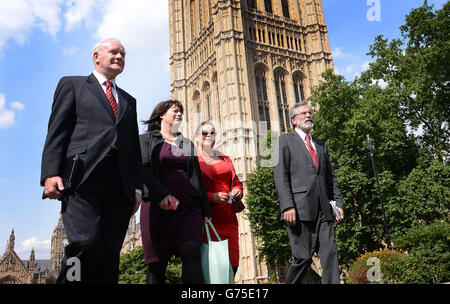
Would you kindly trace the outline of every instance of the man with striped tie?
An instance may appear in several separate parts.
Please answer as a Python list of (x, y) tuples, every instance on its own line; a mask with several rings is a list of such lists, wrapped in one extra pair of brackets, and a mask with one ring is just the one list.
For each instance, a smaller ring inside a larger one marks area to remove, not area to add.
[(116, 77), (123, 71), (125, 63), (125, 49), (117, 39), (106, 39), (96, 44), (92, 53), (94, 72), (88, 76), (72, 76), (64, 77), (59, 81), (55, 93), (42, 157), (41, 184), (44, 188), (43, 197), (61, 200), (62, 216), (68, 239), (61, 270), (57, 282), (62, 283), (78, 282), (83, 283), (117, 283), (120, 251), (130, 218), (140, 208), (142, 184), (140, 178), (141, 155), (138, 134), (136, 107), (136, 100), (116, 85)]
[[(274, 177), (280, 203), (279, 218), (285, 222), (292, 249), (292, 262), (288, 271), (285, 282), (289, 284), (300, 283), (302, 277), (311, 264), (314, 252), (318, 253), (323, 271), (321, 281), (325, 283), (339, 284), (339, 272), (337, 252), (334, 236), (333, 219), (340, 221), (344, 218), (342, 197), (329, 158), (325, 143), (310, 134), (313, 127), (313, 111), (308, 102), (304, 101), (293, 106), (290, 112), (290, 118), (295, 130), (291, 133), (280, 135), (277, 148), (274, 154)], [(335, 201), (337, 214), (333, 214), (333, 210), (329, 201)]]

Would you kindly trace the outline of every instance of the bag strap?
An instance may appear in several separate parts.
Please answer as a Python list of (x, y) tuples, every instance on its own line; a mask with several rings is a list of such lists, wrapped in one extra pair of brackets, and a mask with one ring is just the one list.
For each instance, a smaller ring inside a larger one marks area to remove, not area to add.
[[(220, 240), (221, 242), (221, 239), (219, 235), (213, 225), (211, 220), (207, 220), (209, 221), (207, 222), (213, 231), (219, 242)], [(211, 241), (208, 225), (205, 222), (205, 225), (207, 237), (208, 242)]]

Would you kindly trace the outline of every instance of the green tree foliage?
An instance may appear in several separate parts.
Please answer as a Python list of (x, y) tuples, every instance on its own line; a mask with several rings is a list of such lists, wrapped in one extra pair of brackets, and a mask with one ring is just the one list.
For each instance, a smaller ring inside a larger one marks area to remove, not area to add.
[(386, 207), (386, 212), (390, 220), (392, 228), (392, 238), (401, 237), (407, 230), (419, 224), (429, 224), (439, 220), (448, 220), (450, 216), (450, 167), (447, 163), (443, 163), (435, 160), (427, 160), (420, 164), (407, 176), (400, 180), (396, 188), (396, 195), (391, 196)]
[[(144, 252), (142, 246), (139, 246), (126, 253), (121, 254), (120, 258), (119, 271), (119, 284), (146, 284), (146, 273), (148, 268), (144, 261)], [(172, 284), (181, 284), (181, 259), (173, 257), (169, 262), (166, 273), (166, 279), (167, 283)]]
[[(262, 166), (258, 162), (256, 171), (248, 175), (246, 186), (248, 191), (246, 198), (247, 210), (246, 214), (250, 222), (253, 235), (256, 237), (259, 253), (259, 259), (265, 261), (271, 270), (275, 270), (287, 264), (291, 251), (289, 242), (284, 224), (278, 220), (279, 207), (278, 194), (274, 183), (273, 170), (273, 166)], [(265, 148), (264, 151), (267, 151), (266, 158), (269, 159), (271, 164), (272, 137), (277, 137), (269, 131), (267, 135), (262, 141)], [(276, 271), (271, 271), (271, 279), (276, 280)]]
[(119, 284), (145, 284), (146, 280), (146, 273), (147, 267), (144, 262), (144, 256), (143, 247), (139, 246), (128, 252), (120, 255), (120, 259), (119, 270)]
[(394, 240), (395, 248), (408, 252), (408, 255), (393, 265), (396, 269), (394, 279), (401, 283), (412, 284), (434, 284), (450, 281), (450, 223), (448, 221), (436, 221), (430, 224), (421, 224), (416, 226), (408, 231), (402, 236)]
[(400, 115), (417, 135), (418, 142), (425, 148), (437, 159), (441, 161), (449, 157), (450, 133), (449, 119), (450, 115), (450, 30), (450, 2), (446, 2), (440, 10), (433, 11), (433, 6), (429, 6), (425, 0), (424, 5), (411, 11), (405, 18), (405, 24), (400, 27), (403, 39), (395, 39), (390, 42), (382, 36), (376, 37), (375, 42), (370, 49), (369, 55), (377, 59), (371, 66), (370, 71), (363, 76), (367, 80), (382, 80), (387, 83), (387, 87), (392, 91), (399, 105)]

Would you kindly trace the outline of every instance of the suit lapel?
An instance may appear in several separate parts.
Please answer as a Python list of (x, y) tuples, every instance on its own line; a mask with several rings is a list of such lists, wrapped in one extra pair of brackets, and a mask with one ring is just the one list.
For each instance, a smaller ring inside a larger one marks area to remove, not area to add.
[(324, 152), (324, 148), (321, 143), (317, 140), (315, 139), (317, 138), (312, 137), (314, 142), (314, 144), (316, 148), (317, 166), (317, 170), (319, 170), (320, 163), (320, 159), (322, 156)]
[(111, 119), (115, 120), (114, 113), (113, 113), (111, 105), (108, 100), (101, 86), (96, 78), (93, 74), (90, 74), (87, 80), (88, 84), (89, 83), (88, 87), (93, 94), (97, 97), (98, 102), (100, 102), (105, 110), (108, 112), (111, 117)]
[[(297, 146), (297, 150), (299, 150), (303, 151), (303, 152), (309, 160), (311, 165), (317, 170), (317, 168), (315, 166), (311, 156), (307, 148), (299, 134), (298, 134), (295, 130), (291, 133), (294, 139), (295, 145)], [(318, 154), (317, 152), (316, 150), (316, 154)], [(317, 160), (318, 162), (318, 157)]]
[(121, 120), (124, 116), (126, 113), (128, 109), (128, 100), (123, 92), (123, 90), (116, 86), (117, 96), (118, 94), (119, 100), (119, 107), (118, 116), (116, 124), (119, 124)]

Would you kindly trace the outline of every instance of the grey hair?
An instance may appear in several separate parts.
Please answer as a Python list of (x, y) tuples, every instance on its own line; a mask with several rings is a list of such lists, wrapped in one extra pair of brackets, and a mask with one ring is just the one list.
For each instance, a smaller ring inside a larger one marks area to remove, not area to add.
[(106, 43), (106, 42), (111, 41), (116, 41), (120, 43), (121, 43), (120, 40), (119, 40), (115, 38), (108, 38), (106, 39), (105, 39), (96, 43), (93, 48), (92, 53), (99, 52), (101, 51), (103, 47)]
[(306, 106), (310, 109), (311, 113), (313, 112), (312, 108), (308, 100), (303, 100), (299, 103), (297, 103), (293, 105), (290, 111), (289, 116), (291, 121), (297, 114), (296, 115), (296, 110), (297, 108), (302, 106)]

